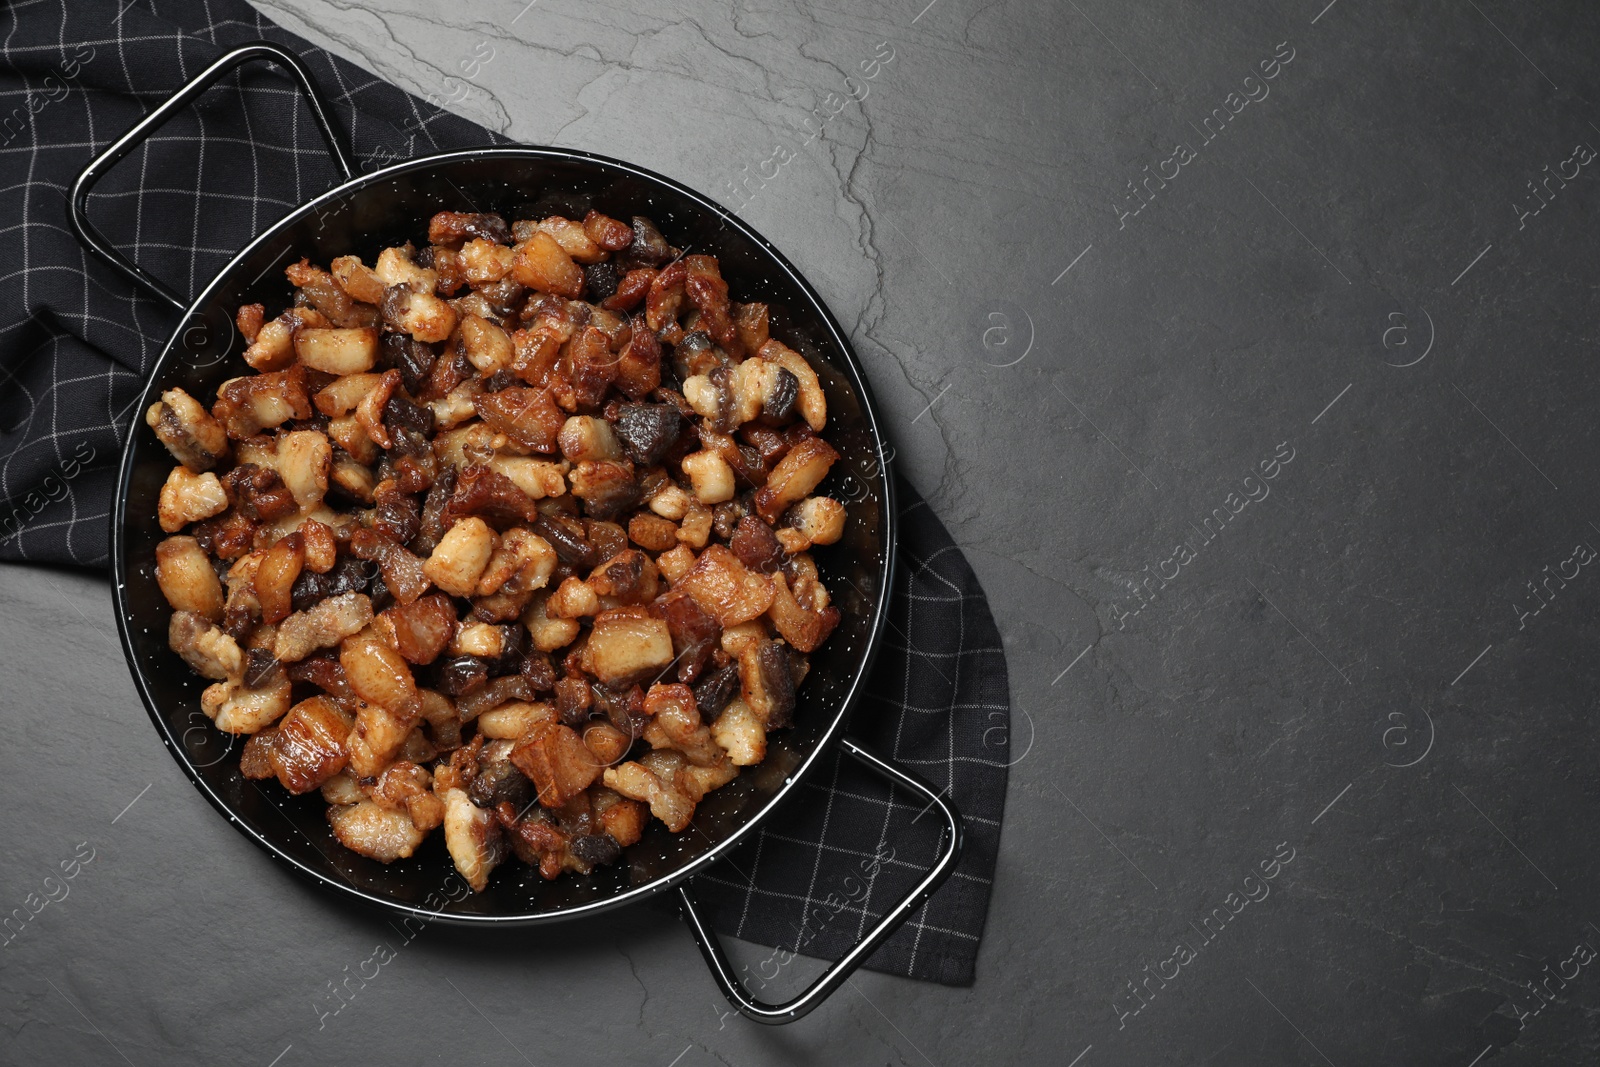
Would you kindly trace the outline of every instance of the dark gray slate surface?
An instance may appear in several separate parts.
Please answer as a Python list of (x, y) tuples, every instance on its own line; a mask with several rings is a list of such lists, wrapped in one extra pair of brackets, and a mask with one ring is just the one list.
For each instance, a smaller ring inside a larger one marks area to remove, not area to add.
[[(0, 751), (0, 910), (23, 906), (65, 862), (78, 872), (0, 954), (0, 1058), (7, 1062), (251, 1063), (894, 1064), (1593, 1064), (1598, 1051), (1595, 814), (1598, 573), (1582, 562), (1596, 545), (1595, 172), (1600, 9), (1551, 2), (1118, 4), (940, 0), (867, 7), (590, 4), (477, 0), (435, 14), (427, 0), (272, 0), (261, 8), (294, 29), (514, 137), (630, 157), (737, 205), (810, 275), (851, 330), (888, 412), (904, 468), (941, 513), (985, 580), (1012, 659), (1016, 757), (995, 893), (976, 986), (960, 991), (864, 973), (805, 1023), (772, 1033), (727, 1016), (680, 925), (644, 910), (595, 927), (475, 936), (433, 930), (414, 941), (293, 881), (205, 806), (155, 741), (121, 663), (104, 585), (63, 573), (0, 569), (7, 744)], [(382, 942), (395, 953), (342, 1012), (319, 1020), (327, 983), (362, 970)], [(856, 102), (843, 96), (882, 42), (894, 50)], [(726, 184), (773, 158), (765, 189)], [(794, 130), (837, 108), (816, 139)]]

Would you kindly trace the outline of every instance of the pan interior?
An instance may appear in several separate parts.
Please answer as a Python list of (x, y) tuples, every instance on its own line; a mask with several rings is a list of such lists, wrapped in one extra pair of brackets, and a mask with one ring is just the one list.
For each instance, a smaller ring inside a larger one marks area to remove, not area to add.
[[(219, 733), (199, 710), (202, 681), (166, 645), (169, 609), (154, 579), (154, 549), (164, 535), (156, 520), (157, 496), (174, 461), (136, 414), (113, 521), (119, 627), (140, 692), (172, 752), (198, 786), (250, 836), (307, 874), (369, 900), (465, 921), (555, 919), (595, 910), (674, 885), (776, 804), (835, 731), (854, 701), (874, 649), (892, 561), (892, 497), (869, 395), (848, 344), (815, 294), (763, 239), (683, 188), (620, 163), (551, 150), (495, 149), (415, 161), (349, 183), (290, 215), (246, 249), (203, 293), (156, 366), (140, 412), (166, 388), (181, 387), (208, 405), (222, 381), (249, 372), (231, 315), (240, 304), (265, 303), (269, 316), (288, 305), (292, 291), (282, 268), (302, 256), (324, 265), (334, 256), (355, 253), (370, 265), (381, 248), (424, 236), (427, 218), (440, 210), (495, 211), (509, 218), (579, 217), (592, 208), (617, 217), (649, 215), (673, 245), (718, 256), (734, 300), (767, 302), (775, 336), (799, 351), (819, 370), (830, 406), (827, 438), (843, 456), (819, 491), (847, 501), (849, 517), (843, 540), (814, 554), (843, 619), (829, 641), (811, 657), (811, 673), (800, 688), (794, 728), (770, 736), (767, 760), (701, 801), (691, 828), (674, 836), (656, 821), (620, 862), (586, 877), (567, 875), (549, 883), (515, 860), (500, 866), (483, 894), (463, 894), (438, 832), (412, 858), (385, 865), (346, 851), (333, 840), (318, 793), (293, 798), (275, 783), (245, 781), (237, 765), (244, 740)], [(806, 803), (809, 790), (799, 788), (791, 802)]]

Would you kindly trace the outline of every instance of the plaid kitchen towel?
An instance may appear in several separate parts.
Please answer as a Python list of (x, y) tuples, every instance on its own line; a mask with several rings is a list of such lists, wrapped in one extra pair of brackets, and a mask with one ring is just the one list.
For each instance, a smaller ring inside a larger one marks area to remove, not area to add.
[[(416, 155), (497, 142), (492, 133), (432, 106), (277, 28), (241, 0), (15, 0), (0, 9), (0, 223), (20, 257), (0, 287), (0, 559), (104, 568), (114, 467), (144, 376), (177, 323), (175, 313), (84, 252), (69, 229), (65, 205), (70, 184), (88, 160), (222, 52), (250, 40), (268, 39), (297, 51), (334, 104), (336, 125), (365, 170)], [(987, 602), (967, 562), (926, 504), (903, 485), (902, 560), (886, 645), (854, 727), (880, 752), (945, 790), (967, 817), (968, 849), (952, 878), (869, 963), (874, 969), (952, 984), (969, 984), (987, 910), (1007, 780), (1009, 707), (1005, 660)], [(192, 294), (256, 233), (338, 180), (316, 130), (286, 75), (254, 64), (232, 74), (113, 169), (95, 189), (90, 212), (110, 240), (181, 293)], [(746, 977), (754, 989), (771, 980), (791, 951), (837, 956), (934, 856), (936, 835), (917, 804), (845, 762), (823, 768), (810, 787), (815, 797), (760, 833), (701, 893), (720, 931), (782, 949)]]
[[(849, 725), (850, 734), (953, 799), (965, 822), (965, 852), (950, 878), (871, 959), (869, 968), (956, 985), (971, 984), (997, 856), (1010, 752), (1007, 667), (986, 598), (968, 563), (925, 501), (901, 479), (899, 561), (883, 646), (863, 701)], [(698, 898), (711, 908), (718, 930), (780, 949), (743, 969), (742, 978), (756, 996), (771, 1001), (783, 999), (777, 979), (792, 952), (835, 959), (862, 937), (878, 914), (901, 899), (930, 866), (939, 845), (934, 818), (918, 798), (891, 790), (848, 757), (836, 752), (817, 770), (794, 804), (695, 884)]]

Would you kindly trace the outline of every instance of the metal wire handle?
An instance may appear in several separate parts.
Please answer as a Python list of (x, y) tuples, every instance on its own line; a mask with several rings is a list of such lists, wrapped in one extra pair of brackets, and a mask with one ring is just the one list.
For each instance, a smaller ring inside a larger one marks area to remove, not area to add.
[(298, 85), (335, 164), (345, 181), (354, 175), (348, 155), (332, 127), (326, 103), (305, 64), (293, 52), (269, 42), (254, 42), (231, 50), (217, 59), (90, 162), (74, 182), (68, 202), (70, 224), (83, 245), (132, 280), (136, 285), (182, 312), (187, 310), (190, 301), (132, 261), (99, 232), (88, 219), (87, 204), (93, 185), (112, 167), (163, 125), (172, 114), (198, 97), (229, 72), (246, 63), (262, 60), (285, 68)]
[(829, 997), (945, 881), (959, 860), (963, 839), (963, 819), (951, 803), (916, 776), (904, 772), (849, 738), (839, 739), (846, 752), (870, 770), (894, 784), (917, 793), (944, 818), (944, 849), (936, 862), (914, 889), (882, 918), (872, 930), (798, 996), (776, 1005), (753, 998), (739, 981), (717, 937), (698, 910), (690, 883), (679, 887), (680, 903), (692, 934), (722, 992), (744, 1017), (763, 1024), (782, 1025), (802, 1018)]

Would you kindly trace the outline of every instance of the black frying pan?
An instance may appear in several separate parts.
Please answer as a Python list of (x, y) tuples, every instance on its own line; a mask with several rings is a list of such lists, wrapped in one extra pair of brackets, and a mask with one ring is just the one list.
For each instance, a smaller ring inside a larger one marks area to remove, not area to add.
[[(849, 343), (817, 294), (769, 242), (719, 206), (678, 183), (629, 164), (580, 152), (547, 148), (489, 147), (414, 160), (355, 176), (314, 83), (296, 56), (275, 45), (256, 42), (223, 55), (96, 158), (79, 176), (69, 203), (72, 226), (85, 245), (144, 289), (178, 309), (184, 317), (158, 360), (131, 423), (111, 515), (111, 558), (119, 632), (134, 681), (163, 741), (194, 784), (241, 832), (291, 867), (331, 889), (418, 919), (468, 924), (529, 924), (581, 918), (673, 890), (719, 987), (744, 1016), (763, 1023), (785, 1023), (805, 1015), (844, 981), (948, 876), (961, 852), (962, 822), (954, 807), (922, 781), (892, 766), (841, 733), (874, 661), (891, 592), (896, 520), (892, 482), (869, 388)], [(281, 268), (304, 254), (319, 263), (354, 250), (367, 257), (414, 234), (437, 210), (479, 210), (581, 214), (591, 207), (615, 216), (650, 215), (672, 242), (718, 256), (737, 300), (769, 303), (776, 336), (805, 355), (823, 380), (830, 412), (829, 440), (843, 455), (823, 489), (850, 502), (846, 534), (817, 560), (843, 618), (830, 640), (813, 656), (792, 728), (770, 737), (767, 760), (701, 801), (691, 828), (675, 836), (658, 823), (613, 866), (548, 882), (518, 863), (500, 867), (483, 893), (467, 893), (436, 834), (412, 858), (385, 866), (345, 850), (333, 839), (320, 795), (294, 797), (243, 778), (238, 768), (241, 740), (216, 730), (198, 708), (202, 683), (166, 645), (169, 609), (154, 579), (154, 548), (164, 536), (156, 520), (157, 495), (174, 461), (143, 423), (143, 410), (166, 388), (180, 386), (204, 402), (225, 379), (247, 372), (230, 313), (243, 303), (285, 306), (292, 293)], [(802, 994), (782, 1004), (763, 1003), (745, 991), (695, 903), (691, 883), (778, 810), (834, 743), (878, 776), (917, 794), (944, 819), (942, 854), (914, 890)], [(86, 217), (90, 190), (99, 177), (183, 107), (234, 68), (256, 59), (276, 64), (294, 77), (345, 181), (288, 214), (245, 247), (191, 303), (113, 248)]]

